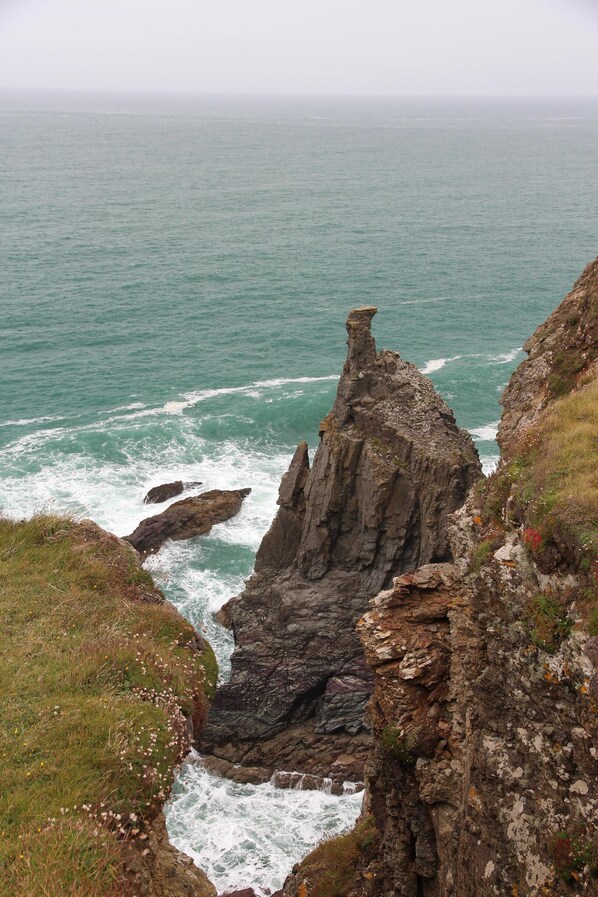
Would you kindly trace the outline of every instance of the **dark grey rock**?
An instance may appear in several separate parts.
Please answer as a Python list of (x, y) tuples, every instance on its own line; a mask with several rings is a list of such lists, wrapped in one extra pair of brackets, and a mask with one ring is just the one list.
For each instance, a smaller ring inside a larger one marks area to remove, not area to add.
[(138, 551), (143, 555), (155, 552), (167, 539), (182, 540), (208, 533), (213, 525), (226, 521), (237, 514), (240, 510), (244, 499), (251, 491), (249, 488), (238, 490), (212, 490), (174, 503), (161, 513), (142, 520), (134, 532), (124, 538)]
[[(393, 576), (424, 563), (448, 559), (447, 516), (461, 505), (469, 487), (480, 474), (479, 458), (469, 435), (457, 427), (453, 415), (427, 378), (395, 352), (377, 352), (369, 327), (376, 309), (367, 307), (352, 311), (347, 321), (348, 353), (333, 409), (321, 425), (321, 441), (310, 470), (307, 443), (300, 443), (280, 486), (278, 513), (257, 554), (255, 568), (244, 593), (227, 607), (235, 636), (231, 681), (218, 691), (200, 750), (220, 755), (226, 744), (227, 759), (254, 765), (296, 769), (327, 775), (337, 753), (347, 751), (347, 740), (362, 733), (361, 743), (352, 745), (349, 752), (363, 757), (369, 737), (364, 707), (373, 687), (354, 628), (372, 596), (391, 583)], [(315, 729), (326, 748), (307, 771), (305, 747), (284, 758), (279, 734), (305, 724)], [(267, 744), (272, 738), (273, 752), (269, 761)]]

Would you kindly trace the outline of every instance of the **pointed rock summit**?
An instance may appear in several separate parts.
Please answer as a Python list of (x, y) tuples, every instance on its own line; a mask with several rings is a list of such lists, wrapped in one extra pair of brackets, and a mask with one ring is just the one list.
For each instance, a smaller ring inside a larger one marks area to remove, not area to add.
[(278, 513), (257, 554), (254, 574), (230, 608), (235, 644), (230, 681), (218, 691), (201, 749), (227, 762), (266, 769), (294, 769), (342, 780), (362, 777), (362, 761), (370, 739), (365, 709), (373, 683), (354, 627), (372, 597), (391, 583), (394, 576), (427, 563), (451, 560), (447, 534), (447, 516), (461, 505), (469, 488), (480, 474), (480, 463), (470, 436), (456, 425), (452, 412), (417, 368), (392, 351), (377, 352), (370, 325), (377, 308), (367, 306), (352, 310), (347, 320), (348, 352), (332, 411), (321, 424), (319, 446), (310, 470), (307, 443), (300, 444), (280, 485)]

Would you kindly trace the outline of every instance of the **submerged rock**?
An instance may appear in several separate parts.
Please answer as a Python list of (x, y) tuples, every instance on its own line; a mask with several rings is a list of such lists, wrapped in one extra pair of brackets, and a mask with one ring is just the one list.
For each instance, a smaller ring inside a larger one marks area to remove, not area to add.
[(184, 490), (198, 487), (202, 485), (200, 481), (184, 482), (181, 479), (176, 481), (156, 486), (150, 489), (144, 498), (144, 503), (161, 503), (182, 493)]
[(236, 490), (213, 490), (175, 502), (161, 513), (142, 520), (133, 533), (124, 538), (142, 554), (146, 555), (155, 552), (167, 539), (182, 540), (208, 533), (214, 525), (225, 521), (236, 515), (240, 511), (244, 498), (252, 491), (248, 488)]
[[(452, 412), (434, 390), (432, 383), (394, 351), (377, 352), (370, 328), (375, 307), (352, 310), (347, 322), (348, 352), (333, 409), (321, 424), (321, 441), (310, 470), (307, 443), (300, 444), (280, 485), (278, 513), (258, 552), (254, 572), (244, 593), (228, 606), (235, 638), (231, 680), (216, 695), (202, 749), (232, 761), (260, 767), (294, 769), (327, 776), (339, 754), (352, 758), (351, 772), (360, 779), (369, 738), (365, 706), (373, 687), (354, 626), (372, 597), (398, 574), (427, 562), (450, 560), (447, 532), (447, 516), (461, 505), (471, 484), (480, 474), (479, 458), (469, 435), (457, 427)], [(348, 777), (341, 764), (336, 773)]]

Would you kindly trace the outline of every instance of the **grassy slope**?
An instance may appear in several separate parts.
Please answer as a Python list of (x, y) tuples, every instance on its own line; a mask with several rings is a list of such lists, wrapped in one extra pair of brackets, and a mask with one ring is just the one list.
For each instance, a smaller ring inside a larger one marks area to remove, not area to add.
[(527, 483), (519, 489), (521, 497), (528, 504), (527, 516), (530, 523), (546, 528), (546, 535), (550, 537), (550, 527), (560, 527), (563, 536), (582, 551), (598, 557), (598, 377), (586, 386), (555, 403), (531, 434), (523, 449), (521, 461), (521, 471), (526, 474)]
[(124, 544), (88, 523), (76, 524), (61, 517), (39, 517), (23, 524), (0, 520), (0, 780), (0, 896), (5, 897), (123, 897), (128, 893), (122, 865), (123, 847), (144, 842), (147, 825), (160, 809), (171, 782), (174, 767), (189, 747), (187, 717), (199, 722), (216, 679), (215, 661), (209, 645), (202, 648), (193, 630), (163, 598)]
[(300, 897), (345, 897), (352, 892), (359, 892), (360, 876), (356, 870), (361, 867), (365, 868), (370, 860), (374, 857), (378, 844), (378, 838), (373, 818), (369, 817), (357, 823), (354, 829), (348, 833), (323, 842), (319, 845), (293, 870), (301, 881), (298, 885), (297, 892)]
[[(502, 527), (505, 508), (508, 498), (510, 521), (522, 527), (524, 542), (542, 572), (550, 573), (560, 569), (575, 571), (581, 585), (572, 596), (591, 635), (598, 635), (598, 377), (595, 376), (578, 389), (552, 403), (525, 435), (517, 449), (488, 481), (483, 491), (481, 513), (490, 531), (493, 526)], [(536, 643), (548, 650), (554, 650), (571, 629), (565, 610), (554, 597), (542, 594), (532, 599), (528, 610), (533, 623)], [(490, 537), (479, 544), (472, 559), (473, 571), (485, 548), (493, 550), (496, 546)]]

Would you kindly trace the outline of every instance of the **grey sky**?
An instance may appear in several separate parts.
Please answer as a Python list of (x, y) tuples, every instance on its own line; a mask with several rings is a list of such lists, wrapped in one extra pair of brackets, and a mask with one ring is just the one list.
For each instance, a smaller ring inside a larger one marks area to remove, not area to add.
[(457, 94), (598, 94), (598, 0), (0, 0), (0, 86), (28, 87), (254, 93)]

